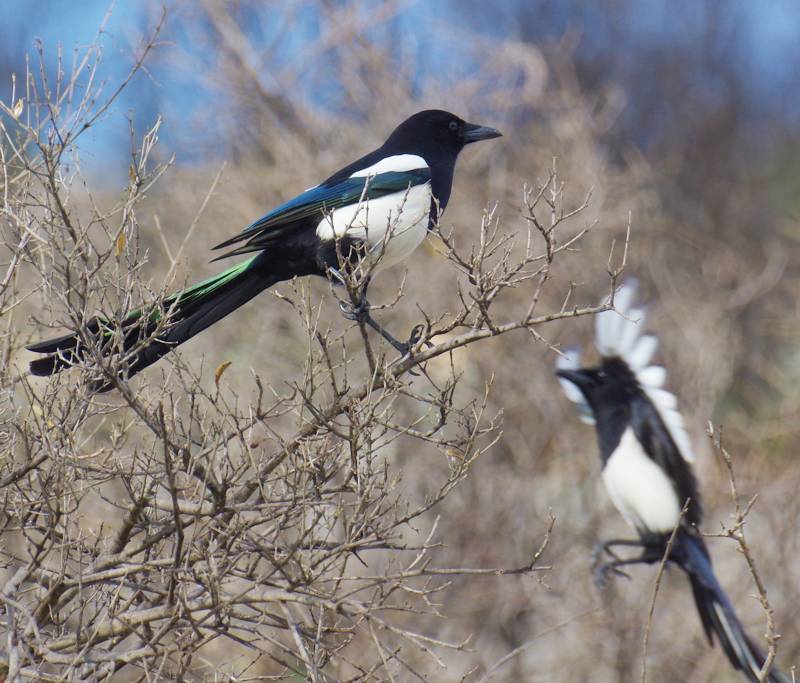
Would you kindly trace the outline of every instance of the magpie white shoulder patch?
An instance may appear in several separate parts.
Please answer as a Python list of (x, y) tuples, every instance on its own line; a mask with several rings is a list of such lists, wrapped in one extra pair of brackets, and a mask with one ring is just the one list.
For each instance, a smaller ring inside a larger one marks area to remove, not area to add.
[(417, 155), (409, 154), (403, 154), (387, 157), (368, 167), (357, 171), (351, 174), (350, 178), (373, 176), (381, 173), (394, 172), (401, 172), (428, 168), (427, 164), (423, 158)]
[(407, 189), (335, 209), (318, 223), (316, 233), (320, 239), (326, 241), (348, 237), (366, 242), (372, 254), (381, 257), (376, 266), (376, 272), (396, 264), (412, 253), (426, 237), (432, 197), (430, 181)]

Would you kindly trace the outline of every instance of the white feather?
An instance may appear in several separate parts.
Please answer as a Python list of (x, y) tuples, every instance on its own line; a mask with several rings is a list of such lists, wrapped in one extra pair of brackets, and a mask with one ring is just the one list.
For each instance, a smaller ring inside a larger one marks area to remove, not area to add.
[(351, 174), (350, 178), (363, 177), (389, 172), (401, 172), (428, 168), (427, 164), (423, 158), (417, 155), (407, 154), (385, 157), (375, 164), (366, 168), (357, 171)]
[(626, 361), (634, 372), (638, 371), (648, 366), (658, 347), (658, 341), (656, 337), (652, 335), (642, 335), (637, 341), (627, 356)]
[(636, 375), (638, 381), (644, 388), (645, 384), (649, 388), (661, 388), (666, 380), (666, 370), (663, 366), (652, 365), (642, 368)]
[(677, 399), (673, 394), (665, 390), (642, 383), (642, 388), (650, 399), (661, 417), (675, 444), (685, 461), (692, 463), (696, 460), (682, 415), (677, 411)]
[(595, 345), (598, 351), (601, 355), (608, 356), (615, 355), (616, 347), (616, 312), (612, 310), (600, 312), (595, 318)]
[(672, 483), (667, 475), (646, 453), (632, 430), (628, 428), (623, 434), (619, 444), (606, 462), (602, 474), (604, 484), (613, 503), (628, 523), (638, 532), (666, 533), (672, 530), (680, 518), (682, 507)]
[(632, 308), (636, 290), (636, 281), (626, 281), (616, 292), (614, 298), (614, 309), (602, 312), (595, 317), (595, 329), (596, 347), (603, 356), (618, 356), (625, 358), (633, 348), (635, 341), (639, 336), (645, 320), (645, 312), (641, 309)]
[(656, 405), (659, 409), (676, 411), (677, 407), (677, 399), (674, 394), (663, 389), (652, 387), (644, 387), (648, 396)]
[[(317, 235), (323, 240), (331, 240), (345, 236), (366, 241), (374, 255), (383, 254), (375, 270), (383, 270), (401, 261), (413, 252), (426, 237), (431, 203), (431, 188), (429, 182), (404, 190), (335, 210), (320, 221), (316, 229)], [(408, 158), (414, 155), (401, 155)]]
[(645, 312), (641, 309), (631, 309), (622, 315), (626, 317), (619, 316), (618, 324), (618, 336), (616, 341), (617, 355), (627, 360), (640, 337), (646, 318)]
[[(728, 641), (736, 652), (739, 661), (746, 663), (753, 675), (757, 680), (761, 667), (756, 661), (749, 647), (742, 644), (742, 638), (738, 629), (730, 623), (730, 617), (720, 603), (714, 602), (712, 606), (725, 632)], [(768, 677), (768, 680), (772, 677)]]
[(659, 343), (654, 336), (642, 334), (647, 312), (643, 309), (634, 307), (637, 284), (635, 280), (628, 280), (616, 291), (614, 299), (614, 309), (596, 315), (596, 347), (603, 357), (621, 357), (635, 374), (641, 386), (656, 408), (678, 449), (686, 461), (694, 463), (694, 453), (681, 416), (677, 409), (677, 400), (675, 396), (662, 388), (666, 380), (666, 369), (649, 365)]

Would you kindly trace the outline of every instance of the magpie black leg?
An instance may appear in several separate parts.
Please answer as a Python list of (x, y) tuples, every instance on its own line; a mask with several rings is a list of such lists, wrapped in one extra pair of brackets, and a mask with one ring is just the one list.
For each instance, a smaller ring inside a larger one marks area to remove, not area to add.
[[(592, 571), (594, 582), (598, 587), (606, 587), (612, 575), (622, 576), (628, 579), (632, 578), (627, 574), (619, 567), (645, 563), (650, 564), (661, 559), (661, 551), (641, 540), (627, 539), (611, 539), (597, 544), (594, 548), (592, 554)], [(612, 549), (617, 546), (642, 548), (642, 554), (638, 557), (622, 559)], [(603, 562), (602, 558), (605, 553), (613, 558), (611, 562)]]
[[(366, 296), (368, 286), (370, 281), (367, 277), (361, 290), (359, 301), (355, 306), (349, 302), (339, 300), (339, 307), (344, 317), (349, 320), (368, 325), (377, 332), (402, 355), (407, 355), (412, 347), (419, 341), (424, 331), (424, 325), (418, 325), (414, 327), (407, 342), (400, 342), (384, 328), (369, 314), (370, 306)], [(344, 285), (345, 281), (341, 273), (334, 269), (330, 269), (331, 275)]]
[(593, 569), (593, 578), (595, 585), (602, 588), (607, 586), (612, 575), (619, 576), (630, 579), (630, 575), (619, 568), (619, 567), (650, 562), (642, 557), (626, 559), (616, 559), (610, 562), (601, 563)]
[(597, 543), (594, 547), (592, 553), (592, 563), (595, 564), (600, 560), (603, 554), (608, 554), (617, 559), (618, 559), (612, 549), (616, 546), (633, 547), (645, 548), (644, 542), (638, 539), (609, 539)]

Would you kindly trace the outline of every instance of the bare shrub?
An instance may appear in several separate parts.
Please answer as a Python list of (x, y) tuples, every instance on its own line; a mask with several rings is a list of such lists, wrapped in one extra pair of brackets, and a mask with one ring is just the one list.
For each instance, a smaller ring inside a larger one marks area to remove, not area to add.
[[(398, 76), (382, 48), (365, 31), (392, 16), (392, 2), (374, 22), (346, 22), (351, 7), (325, 4), (332, 25), (352, 28), (344, 37), (324, 36), (308, 58), (336, 64), (358, 122), (288, 101), (258, 78), (270, 55), (243, 64), (246, 28), (211, 2), (181, 6), (194, 38), (209, 40), (222, 57), (202, 75), (225, 92), (229, 109), (221, 119), (231, 162), (177, 167), (156, 145), (163, 123), (135, 132), (128, 186), (120, 194), (94, 188), (81, 172), (79, 139), (111, 105), (118, 90), (98, 90), (93, 48), (78, 69), (49, 84), (38, 65), (6, 106), (2, 127), (3, 253), (0, 283), (2, 322), (0, 485), (3, 497), (2, 588), (10, 680), (216, 680), (632, 680), (639, 677), (651, 574), (598, 595), (591, 586), (588, 557), (594, 540), (622, 526), (598, 489), (592, 435), (578, 431), (552, 377), (553, 350), (567, 320), (590, 313), (624, 259), (660, 294), (656, 320), (684, 400), (705, 418), (735, 373), (747, 342), (731, 316), (769, 291), (786, 260), (777, 256), (754, 265), (692, 225), (677, 224), (664, 215), (652, 170), (634, 153), (620, 166), (611, 163), (596, 141), (615, 119), (614, 92), (601, 107), (578, 89), (568, 59), (547, 62), (531, 45), (474, 41), (486, 70), (449, 91)], [(61, 328), (77, 329), (99, 311), (113, 320), (215, 271), (207, 249), (284, 198), (287, 186), (301, 190), (375, 142), (405, 113), (435, 105), (466, 112), (476, 104), (494, 112), (511, 143), (461, 159), (452, 201), (429, 251), (419, 250), (407, 273), (387, 272), (369, 288), (378, 316), (392, 331), (424, 322), (424, 334), (410, 358), (401, 360), (371, 333), (342, 321), (335, 298), (357, 299), (363, 272), (335, 291), (325, 281), (285, 283), (130, 381), (116, 379), (120, 365), (95, 355), (85, 365), (46, 382), (27, 376), (25, 344)], [(736, 467), (739, 487), (786, 505), (756, 507), (747, 515), (748, 543), (767, 586), (779, 633), (778, 662), (796, 660), (800, 638), (785, 627), (796, 622), (797, 472), (785, 459), (776, 460), (777, 478), (751, 459)], [(648, 649), (648, 681), (710, 681), (727, 664), (684, 619), (691, 606), (683, 582), (664, 573)], [(742, 587), (732, 598), (738, 607), (752, 590), (748, 566), (734, 553), (717, 558), (722, 584)], [(726, 517), (731, 504), (708, 458), (700, 473), (711, 516)], [(116, 382), (116, 392), (95, 395), (89, 384), (99, 376)], [(323, 119), (335, 122), (337, 137), (310, 134)], [(715, 290), (708, 272), (737, 287)], [(678, 248), (693, 239), (701, 245), (685, 254)], [(743, 617), (762, 618), (756, 601)], [(137, 55), (151, 58), (152, 38)], [(748, 421), (735, 436), (747, 442)]]
[[(437, 526), (429, 517), (500, 437), (501, 415), (486, 411), (491, 382), (479, 392), (462, 389), (452, 352), (516, 330), (535, 331), (545, 323), (595, 312), (573, 306), (568, 295), (554, 311), (540, 304), (554, 263), (585, 234), (580, 215), (587, 205), (566, 206), (562, 186), (553, 171), (538, 187), (524, 191), (528, 227), (521, 236), (505, 232), (493, 210), (483, 213), (475, 246), (461, 247), (451, 231), (438, 233), (458, 292), (459, 308), (418, 312), (426, 321), (413, 354), (395, 360), (362, 328), (357, 338), (324, 324), (305, 283), (296, 282), (271, 305), (287, 305), (305, 340), (291, 382), (268, 384), (256, 373), (247, 384), (226, 382), (227, 361), (218, 365), (209, 387), (193, 363), (178, 361), (162, 370), (163, 384), (130, 383), (119, 377), (127, 359), (109, 359), (88, 335), (83, 339), (91, 352), (84, 367), (37, 386), (7, 365), (2, 375), (7, 423), (4, 442), (4, 561), (10, 573), (3, 590), (10, 647), (8, 679), (106, 678), (124, 670), (132, 676), (164, 676), (183, 680), (221, 674), (237, 677), (302, 675), (312, 680), (366, 680), (423, 675), (428, 666), (444, 666), (438, 651), (465, 648), (465, 641), (445, 641), (410, 616), (439, 614), (438, 596), (454, 577), (531, 573), (537, 570), (553, 521), (527, 543), (527, 561), (519, 567), (441, 564)], [(107, 208), (88, 191), (81, 202), (81, 170), (69, 161), (79, 136), (114, 99), (103, 100), (92, 84), (93, 52), (77, 70), (48, 85), (44, 70), (27, 76), (26, 118), (8, 106), (4, 174), (6, 243), (12, 256), (2, 292), (8, 349), (20, 343), (10, 312), (31, 296), (47, 302), (40, 318), (79, 330), (98, 309), (117, 324), (143, 300), (158, 302), (174, 284), (175, 254), (163, 288), (153, 289), (141, 275), (146, 255), (136, 211), (169, 165), (150, 162), (161, 122), (142, 135), (131, 160), (129, 187)], [(427, 485), (410, 493), (395, 460), (401, 453), (415, 453), (427, 461)], [(371, 264), (349, 275), (344, 291), (356, 303)], [(98, 394), (92, 389), (98, 379), (113, 383), (117, 394)], [(519, 301), (496, 314), (494, 305), (512, 293)], [(144, 59), (156, 36), (140, 51)]]

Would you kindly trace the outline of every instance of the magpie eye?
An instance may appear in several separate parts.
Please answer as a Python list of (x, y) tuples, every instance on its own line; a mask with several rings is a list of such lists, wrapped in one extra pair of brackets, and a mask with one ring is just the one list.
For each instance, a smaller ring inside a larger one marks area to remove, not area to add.
[(455, 121), (451, 121), (449, 125), (449, 129), (452, 131), (457, 131), (459, 127), (458, 122)]

